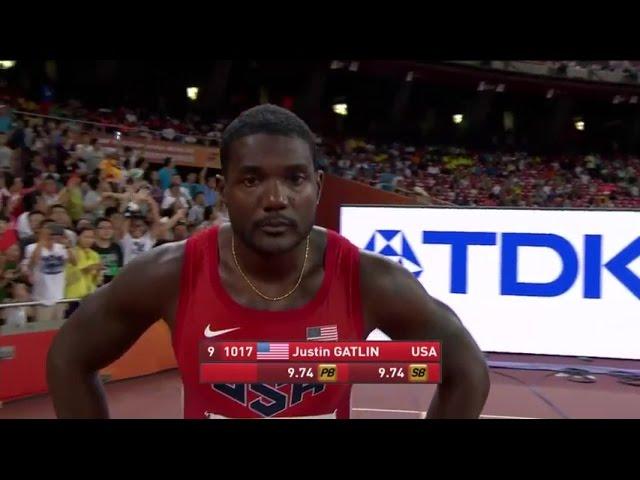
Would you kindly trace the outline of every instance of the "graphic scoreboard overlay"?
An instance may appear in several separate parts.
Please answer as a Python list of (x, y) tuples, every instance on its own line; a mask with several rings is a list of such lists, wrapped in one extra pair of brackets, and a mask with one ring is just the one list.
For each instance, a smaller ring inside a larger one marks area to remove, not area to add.
[(436, 384), (441, 383), (441, 345), (439, 341), (416, 342), (230, 342), (203, 340), (200, 344), (200, 383), (287, 383), (366, 384), (379, 383), (384, 384), (415, 383)]

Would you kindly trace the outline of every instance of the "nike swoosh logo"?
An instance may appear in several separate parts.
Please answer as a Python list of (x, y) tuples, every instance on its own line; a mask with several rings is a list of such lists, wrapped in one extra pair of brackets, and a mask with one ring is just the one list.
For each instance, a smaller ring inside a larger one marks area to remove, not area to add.
[(242, 327), (228, 328), (230, 329), (220, 330), (214, 331), (210, 330), (210, 325), (208, 324), (205, 329), (204, 332), (204, 336), (208, 338), (212, 338), (221, 335), (240, 329)]

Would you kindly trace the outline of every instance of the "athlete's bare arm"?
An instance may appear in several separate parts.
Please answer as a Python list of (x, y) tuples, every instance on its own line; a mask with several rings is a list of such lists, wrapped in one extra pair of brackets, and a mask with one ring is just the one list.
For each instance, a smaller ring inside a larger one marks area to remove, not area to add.
[(47, 378), (56, 413), (59, 418), (108, 418), (109, 414), (98, 372), (124, 354), (153, 323), (162, 318), (171, 326), (175, 315), (179, 293), (180, 276), (184, 249), (184, 241), (156, 248), (130, 262), (113, 281), (86, 298), (57, 334), (50, 349), (47, 362)]
[(377, 327), (394, 340), (438, 340), (442, 342), (442, 383), (438, 387), (427, 414), (427, 418), (477, 418), (480, 414), (488, 396), (490, 383), (486, 362), (480, 349), (454, 312), (446, 305), (430, 296), (408, 270), (378, 255), (361, 252), (361, 278), (366, 335)]

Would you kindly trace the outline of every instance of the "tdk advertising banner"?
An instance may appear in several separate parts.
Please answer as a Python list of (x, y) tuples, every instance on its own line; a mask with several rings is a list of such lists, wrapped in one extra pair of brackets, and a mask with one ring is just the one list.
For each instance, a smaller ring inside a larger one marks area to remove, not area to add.
[(341, 208), (340, 230), (343, 235), (359, 247), (385, 256), (400, 263), (414, 275), (431, 295), (449, 304), (457, 313), (484, 351), (632, 359), (640, 359), (640, 212), (618, 211), (432, 208), (347, 206)]

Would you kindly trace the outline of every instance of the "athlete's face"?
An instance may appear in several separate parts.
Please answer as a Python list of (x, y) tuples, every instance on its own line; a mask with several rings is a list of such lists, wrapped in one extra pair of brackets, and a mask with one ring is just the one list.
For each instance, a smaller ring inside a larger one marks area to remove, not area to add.
[(234, 232), (239, 235), (247, 246), (262, 253), (277, 254), (289, 251), (306, 238), (313, 226), (322, 185), (322, 173), (314, 170), (312, 153), (306, 141), (295, 137), (261, 134), (255, 134), (234, 141), (229, 148), (228, 168), (220, 187)]

